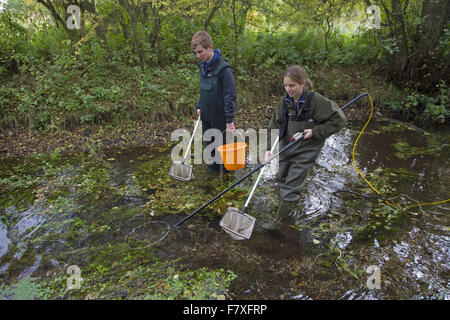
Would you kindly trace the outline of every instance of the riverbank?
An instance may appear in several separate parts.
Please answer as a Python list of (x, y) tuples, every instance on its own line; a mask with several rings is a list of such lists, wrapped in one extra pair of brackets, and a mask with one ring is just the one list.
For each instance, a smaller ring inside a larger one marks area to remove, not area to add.
[[(170, 90), (164, 96), (154, 95), (144, 103), (155, 105), (149, 108), (149, 118), (143, 113), (139, 118), (137, 110), (143, 106), (133, 105), (132, 99), (140, 100), (151, 83), (159, 83), (160, 89), (165, 85), (173, 85), (160, 75), (145, 78), (146, 87), (140, 91), (136, 89), (135, 79), (128, 79), (131, 84), (122, 84), (120, 96), (105, 100), (98, 100), (96, 109), (100, 109), (104, 103), (110, 106), (114, 103), (127, 109), (132, 109), (137, 120), (128, 119), (107, 121), (96, 124), (84, 123), (66, 129), (59, 126), (55, 119), (55, 127), (39, 130), (24, 126), (5, 127), (0, 130), (0, 157), (11, 157), (51, 153), (57, 149), (63, 153), (71, 153), (84, 152), (93, 146), (102, 148), (119, 147), (147, 147), (157, 145), (167, 145), (170, 141), (171, 131), (180, 128), (192, 130), (195, 117), (194, 106), (185, 102), (194, 100), (197, 93), (195, 86), (191, 82), (183, 104), (176, 105), (180, 99), (174, 98), (183, 94), (177, 89)], [(400, 93), (385, 82), (381, 76), (375, 74), (374, 71), (363, 66), (359, 68), (353, 67), (326, 67), (312, 72), (311, 77), (316, 91), (342, 105), (364, 92), (368, 92), (373, 98), (376, 114), (392, 115), (386, 108), (387, 102)], [(267, 107), (273, 108), (284, 93), (278, 77), (267, 78), (257, 84), (250, 79), (237, 75), (238, 97), (235, 124), (237, 128), (246, 129), (266, 128), (268, 121), (264, 114)], [(358, 108), (348, 108), (345, 112), (349, 121), (358, 120), (363, 121), (369, 117), (370, 109), (369, 102), (365, 98), (358, 102)], [(20, 86), (23, 80), (16, 78), (5, 91), (14, 92), (13, 85)], [(196, 69), (184, 69), (183, 74), (195, 75)], [(70, 111), (64, 111), (64, 115), (55, 118), (72, 118)], [(120, 84), (119, 80), (109, 79), (109, 85), (114, 86)], [(175, 80), (182, 81), (182, 75), (175, 75)], [(169, 97), (175, 101), (173, 104), (167, 101)], [(158, 110), (158, 116), (150, 116)], [(17, 114), (15, 122), (21, 118)], [(79, 79), (80, 83), (87, 79)], [(120, 113), (119, 109), (113, 109)], [(63, 105), (67, 102), (62, 100)]]

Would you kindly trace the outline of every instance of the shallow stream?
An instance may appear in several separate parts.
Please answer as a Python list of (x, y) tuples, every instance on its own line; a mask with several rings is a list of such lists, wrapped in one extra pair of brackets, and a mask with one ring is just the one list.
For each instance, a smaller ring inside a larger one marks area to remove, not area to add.
[[(186, 183), (169, 177), (171, 147), (107, 149), (93, 148), (91, 153), (67, 156), (56, 153), (45, 156), (0, 159), (0, 299), (217, 299), (449, 299), (450, 254), (449, 249), (449, 202), (416, 206), (421, 203), (431, 203), (448, 199), (450, 149), (448, 132), (427, 133), (390, 120), (379, 119), (370, 124), (358, 143), (355, 156), (358, 168), (391, 205), (372, 197), (377, 195), (359, 175), (352, 161), (353, 145), (363, 124), (353, 123), (339, 133), (329, 138), (316, 164), (311, 171), (301, 199), (293, 214), (295, 223), (285, 235), (264, 230), (261, 225), (272, 218), (278, 203), (277, 189), (273, 174), (267, 174), (260, 184), (247, 213), (258, 220), (249, 241), (235, 241), (219, 228), (219, 220), (230, 205), (241, 209), (258, 174), (252, 176), (154, 245), (149, 247), (146, 237), (151, 231), (149, 221), (161, 221), (173, 225), (255, 167), (248, 164), (245, 169), (224, 175), (208, 173), (205, 165), (194, 165), (194, 179)], [(74, 289), (69, 283), (77, 284), (76, 273), (68, 273), (69, 266), (77, 266), (82, 281)], [(368, 196), (360, 197), (346, 191), (351, 191)]]

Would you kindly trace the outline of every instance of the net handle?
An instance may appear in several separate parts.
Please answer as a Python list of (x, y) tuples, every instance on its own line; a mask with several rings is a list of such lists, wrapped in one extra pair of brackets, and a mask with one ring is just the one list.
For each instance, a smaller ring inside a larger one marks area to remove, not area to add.
[(199, 116), (195, 125), (194, 130), (190, 139), (188, 146), (186, 150), (186, 152), (181, 162), (181, 164), (184, 164), (185, 161), (189, 152), (190, 148), (196, 132), (199, 124), (200, 122), (201, 117)]

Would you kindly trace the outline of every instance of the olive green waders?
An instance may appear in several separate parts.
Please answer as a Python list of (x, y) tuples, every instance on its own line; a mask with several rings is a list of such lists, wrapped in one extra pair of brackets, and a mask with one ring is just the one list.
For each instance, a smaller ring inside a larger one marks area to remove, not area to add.
[[(276, 221), (267, 223), (262, 226), (267, 230), (277, 230), (280, 222), (287, 224), (293, 224), (293, 219), (289, 216), (293, 207), (300, 198), (300, 192), (308, 176), (310, 168), (314, 165), (323, 147), (325, 140), (312, 137), (312, 138), (303, 140), (299, 143), (286, 151), (280, 155), (279, 167), (276, 178), (280, 191), (280, 195), (281, 201), (276, 216)], [(280, 148), (282, 148), (288, 143), (287, 138), (292, 136), (297, 132), (303, 132), (304, 130), (312, 127), (313, 123), (309, 121), (289, 121), (288, 125), (286, 138), (282, 139), (280, 143)]]

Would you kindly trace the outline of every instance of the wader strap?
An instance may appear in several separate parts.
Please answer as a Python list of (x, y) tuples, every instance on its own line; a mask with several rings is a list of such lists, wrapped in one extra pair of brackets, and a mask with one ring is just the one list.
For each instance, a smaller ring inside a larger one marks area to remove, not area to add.
[(284, 108), (282, 118), (281, 127), (279, 133), (279, 137), (280, 139), (284, 137), (287, 128), (288, 116), (288, 108), (285, 102), (284, 103)]
[(316, 92), (310, 92), (310, 93), (307, 99), (305, 108), (308, 112), (310, 109), (310, 107), (312, 99), (315, 93)]
[[(286, 103), (284, 103), (284, 108), (282, 118), (281, 127), (279, 133), (279, 138), (283, 138), (285, 135), (287, 129), (288, 121), (288, 107)], [(305, 107), (300, 110), (300, 114), (302, 110), (306, 110), (309, 111), (310, 109), (311, 102), (315, 93), (316, 92), (310, 92), (306, 101), (306, 103)]]

